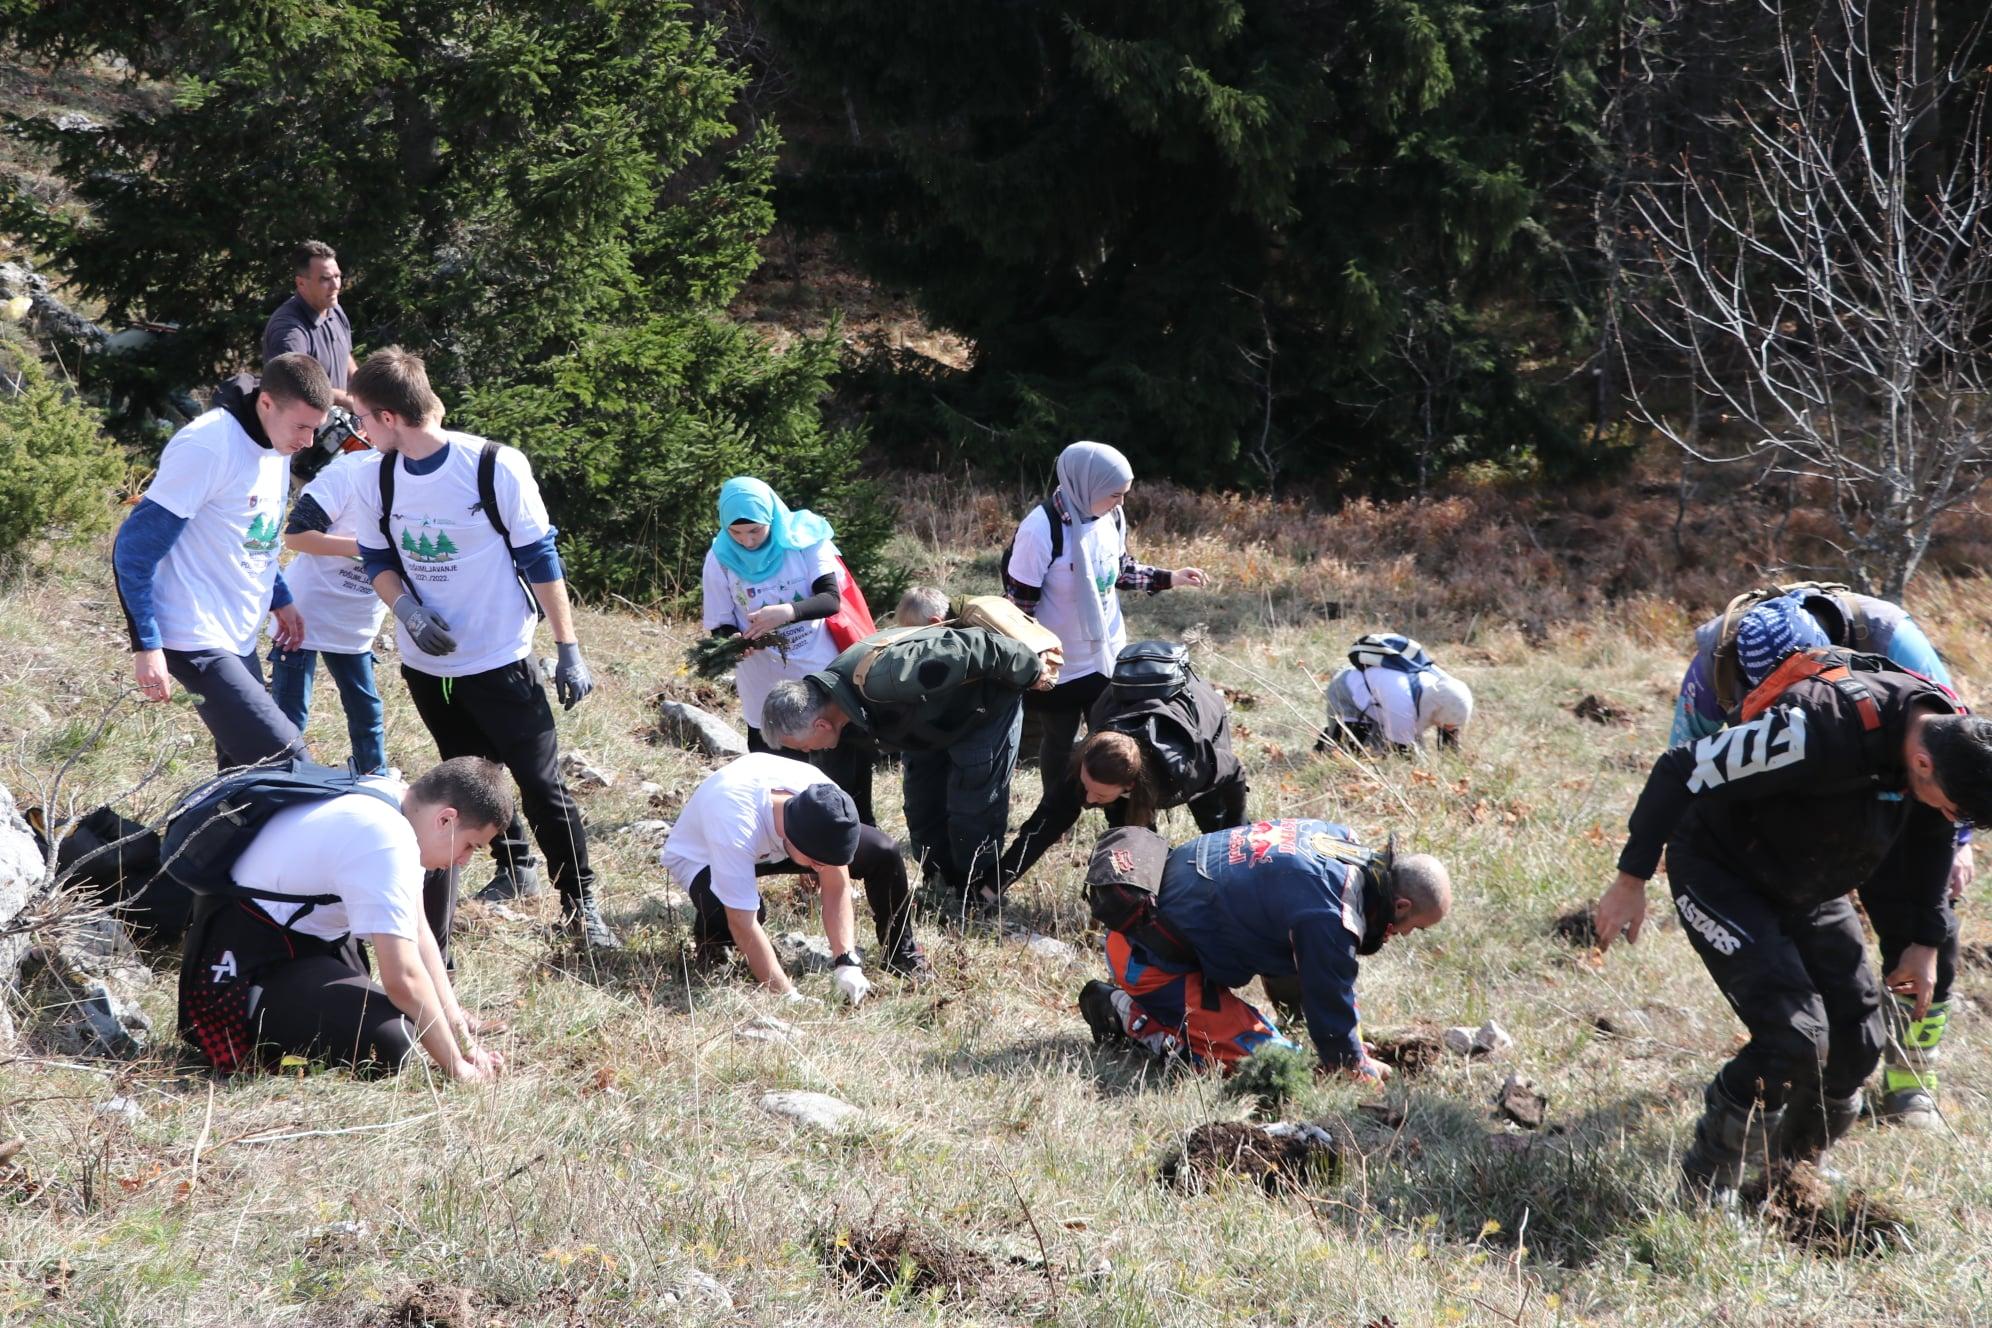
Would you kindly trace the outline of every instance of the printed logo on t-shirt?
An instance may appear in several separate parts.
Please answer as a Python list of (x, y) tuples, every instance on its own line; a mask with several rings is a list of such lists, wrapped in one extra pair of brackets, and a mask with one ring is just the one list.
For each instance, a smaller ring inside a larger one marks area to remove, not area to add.
[[(243, 549), (255, 553), (268, 553), (274, 550), (277, 542), (278, 532), (277, 522), (267, 514), (257, 515), (248, 527), (243, 540)], [(252, 495), (251, 506), (256, 504)]]
[(443, 563), (453, 561), (460, 551), (450, 538), (446, 530), (438, 530), (433, 537), (425, 530), (417, 537), (412, 530), (405, 529), (399, 542), (404, 555), (424, 563)]

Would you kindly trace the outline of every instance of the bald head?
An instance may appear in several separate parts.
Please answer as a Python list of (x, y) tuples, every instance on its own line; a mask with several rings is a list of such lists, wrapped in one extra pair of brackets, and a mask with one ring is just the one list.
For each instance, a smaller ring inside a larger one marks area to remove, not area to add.
[(1388, 935), (1400, 935), (1435, 925), (1446, 917), (1452, 906), (1452, 886), (1449, 873), (1443, 863), (1431, 855), (1417, 854), (1397, 859), (1392, 873), (1394, 918), (1387, 931)]

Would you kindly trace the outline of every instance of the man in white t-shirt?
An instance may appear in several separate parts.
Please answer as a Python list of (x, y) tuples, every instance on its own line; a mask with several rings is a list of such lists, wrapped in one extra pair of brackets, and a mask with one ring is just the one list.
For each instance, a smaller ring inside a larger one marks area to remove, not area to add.
[(371, 450), (338, 455), (303, 489), (291, 510), (284, 537), (285, 547), (297, 553), (287, 569), (287, 584), (305, 623), (304, 639), (296, 646), (272, 645), (270, 694), (301, 734), (307, 726), (318, 659), (321, 655), (340, 693), (350, 739), (352, 768), (365, 774), (386, 769), (383, 706), (376, 686), (373, 644), (387, 613), (365, 572), (356, 538), (360, 491), (377, 491), (380, 453)]
[(1426, 731), (1435, 729), (1439, 746), (1457, 746), (1462, 728), (1472, 719), (1473, 697), (1465, 683), (1443, 670), (1417, 641), (1394, 633), (1365, 635), (1350, 651), (1351, 663), (1333, 675), (1327, 689), (1329, 728), (1322, 741), (1346, 739), (1363, 745), (1401, 750), (1415, 748)]
[[(219, 1071), (250, 1069), (296, 1054), (350, 1065), (366, 1073), (394, 1073), (420, 1044), (449, 1078), (467, 1081), (489, 1080), (503, 1069), (502, 1057), (477, 1045), (478, 1022), (461, 1009), (443, 956), (455, 871), (495, 836), (514, 811), (501, 767), (479, 757), (444, 761), (407, 786), (383, 777), (364, 781), (371, 792), (357, 791), (285, 808), (271, 816), (233, 865), (232, 884), (253, 897), (200, 896), (184, 943), (180, 990), (180, 1034)], [(371, 948), (380, 979), (371, 978), (363, 942)]]
[(751, 753), (710, 774), (686, 802), (659, 859), (692, 900), (695, 912), (694, 956), (702, 966), (719, 962), (728, 946), (738, 947), (757, 980), (774, 992), (793, 998), (796, 993), (763, 929), (765, 910), (756, 879), (760, 874), (801, 873), (818, 884), (838, 993), (855, 1005), (871, 990), (855, 948), (851, 882), (863, 881), (887, 970), (908, 975), (925, 974), (928, 965), (910, 930), (911, 904), (907, 873), (896, 842), (874, 827), (861, 825), (852, 798), (814, 766), (772, 753)]
[(233, 379), (216, 394), (215, 406), (181, 429), (168, 443), (154, 477), (118, 533), (112, 553), (116, 585), (127, 623), (139, 691), (145, 701), (165, 701), (175, 679), (195, 697), (197, 712), (213, 735), (221, 768), (252, 764), (305, 750), (298, 731), (265, 690), (256, 643), (266, 616), (273, 616), (279, 646), (297, 646), (307, 627), (278, 568), (277, 545), (284, 514), (288, 458), (310, 445), (329, 408), (332, 391), (321, 366), (304, 354), (284, 354), (269, 361), (260, 380)]
[[(443, 410), (420, 358), (396, 346), (371, 353), (349, 382), (362, 426), (383, 456), (374, 486), (356, 490), (358, 547), (374, 591), (395, 614), (404, 681), (443, 758), (477, 754), (504, 763), (517, 782), (520, 802), (560, 897), (563, 921), (588, 948), (621, 948), (598, 909), (583, 818), (558, 768), (558, 736), (533, 644), (538, 615), (544, 611), (559, 655), (555, 690), (569, 710), (594, 688), (581, 653), (552, 527), (528, 461), (517, 450), (442, 428)], [(523, 826), (515, 819), (493, 846), (500, 871), (482, 898), (531, 893), (537, 886)], [(382, 517), (382, 496), (391, 490), (391, 510)]]

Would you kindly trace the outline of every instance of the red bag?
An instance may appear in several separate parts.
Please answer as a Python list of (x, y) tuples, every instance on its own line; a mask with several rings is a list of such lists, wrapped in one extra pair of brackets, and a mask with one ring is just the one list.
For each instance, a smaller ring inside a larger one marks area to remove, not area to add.
[(840, 575), (840, 608), (825, 621), (827, 630), (839, 653), (876, 631), (877, 627), (862, 591), (842, 558), (838, 556), (836, 560)]

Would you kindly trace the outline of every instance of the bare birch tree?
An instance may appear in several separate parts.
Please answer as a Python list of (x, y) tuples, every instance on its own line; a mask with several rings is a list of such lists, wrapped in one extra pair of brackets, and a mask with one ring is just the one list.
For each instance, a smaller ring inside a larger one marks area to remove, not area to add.
[[(1657, 296), (1640, 311), (1689, 369), (1703, 415), (1719, 425), (1698, 437), (1629, 379), (1638, 414), (1698, 460), (1760, 463), (1767, 474), (1824, 482), (1849, 576), (1876, 593), (1898, 600), (1928, 550), (1939, 517), (1970, 499), (1992, 466), (1992, 409), (1985, 339), (1992, 326), (1992, 174), (1988, 174), (1984, 71), (1967, 66), (1983, 25), (1953, 39), (1941, 57), (1927, 0), (1891, 4), (1835, 0), (1820, 27), (1798, 26), (1782, 0), (1765, 0), (1780, 27), (1779, 57), (1732, 107), (1747, 146), (1746, 167), (1732, 179), (1712, 178), (1685, 158), (1669, 179), (1638, 188), (1634, 207), (1658, 266)], [(1729, 449), (1710, 445), (1710, 437), (1742, 440)]]

